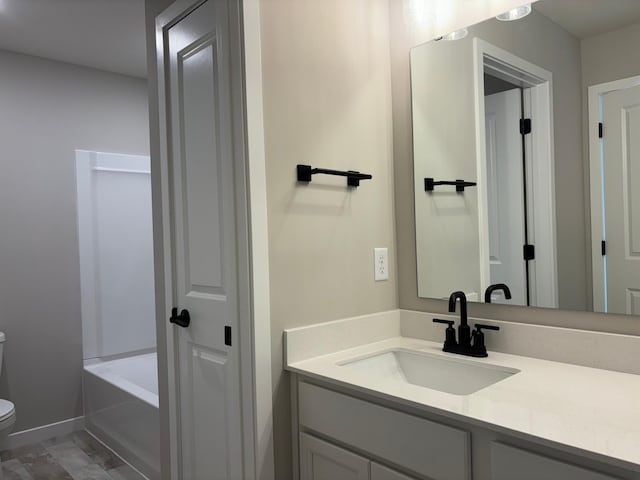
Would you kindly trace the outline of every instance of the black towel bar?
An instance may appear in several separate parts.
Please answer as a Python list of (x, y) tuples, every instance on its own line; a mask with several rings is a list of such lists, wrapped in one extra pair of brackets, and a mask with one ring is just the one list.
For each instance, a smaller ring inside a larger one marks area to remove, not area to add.
[(436, 181), (432, 178), (424, 178), (425, 191), (434, 191), (436, 186), (445, 185), (456, 186), (456, 192), (464, 192), (465, 188), (475, 186), (478, 184), (474, 182), (469, 182), (462, 180), (458, 179), (454, 181)]
[(372, 179), (372, 175), (361, 173), (357, 171), (341, 171), (329, 169), (317, 168), (312, 168), (311, 166), (299, 164), (297, 167), (297, 181), (307, 183), (311, 182), (313, 174), (323, 174), (347, 177), (347, 186), (358, 187), (360, 184), (360, 180), (365, 180)]

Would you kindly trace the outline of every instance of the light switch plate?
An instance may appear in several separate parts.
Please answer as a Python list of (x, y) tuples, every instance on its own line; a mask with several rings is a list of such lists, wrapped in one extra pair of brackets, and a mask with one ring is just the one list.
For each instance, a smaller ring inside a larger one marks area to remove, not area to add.
[(388, 265), (388, 248), (374, 248), (374, 277), (375, 281), (381, 281), (388, 280), (389, 276)]

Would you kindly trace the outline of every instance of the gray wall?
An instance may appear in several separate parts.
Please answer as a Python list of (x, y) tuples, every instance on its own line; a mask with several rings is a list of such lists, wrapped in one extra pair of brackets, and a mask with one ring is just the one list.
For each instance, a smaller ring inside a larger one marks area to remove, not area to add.
[[(289, 378), (282, 371), (282, 329), (397, 308), (393, 203), (393, 174), (388, 22), (388, 0), (347, 1), (343, 0), (266, 0), (261, 3), (265, 141), (267, 178), (274, 404), (274, 434), (276, 479), (285, 480), (291, 475)], [(344, 178), (315, 177), (309, 186), (296, 185), (294, 168), (297, 163), (344, 170), (359, 170), (373, 175), (373, 181), (363, 181), (358, 189), (346, 189)], [(389, 247), (390, 280), (376, 283), (373, 277), (373, 247)]]
[(123, 153), (148, 154), (148, 126), (146, 81), (33, 57), (0, 51), (0, 142), (2, 146), (0, 161), (0, 330), (7, 334), (0, 396), (16, 403), (17, 419), (14, 432), (82, 415), (81, 379), (82, 349), (78, 245), (76, 227), (75, 148)]
[(640, 24), (636, 24), (624, 28), (603, 34), (583, 39), (581, 43), (582, 65), (582, 74), (583, 94), (587, 96), (587, 87), (598, 84), (640, 75)]

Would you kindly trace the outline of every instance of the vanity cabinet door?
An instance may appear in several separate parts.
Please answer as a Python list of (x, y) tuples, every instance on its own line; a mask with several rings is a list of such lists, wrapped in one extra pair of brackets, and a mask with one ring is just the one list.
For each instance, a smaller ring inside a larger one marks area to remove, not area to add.
[(307, 434), (300, 433), (300, 480), (370, 480), (370, 461), (348, 451)]
[(492, 443), (491, 448), (492, 480), (539, 480), (543, 479), (574, 480), (618, 480), (613, 477), (582, 468), (577, 466), (497, 443)]
[(385, 467), (374, 462), (371, 462), (371, 480), (416, 480), (416, 479), (400, 473), (387, 467)]

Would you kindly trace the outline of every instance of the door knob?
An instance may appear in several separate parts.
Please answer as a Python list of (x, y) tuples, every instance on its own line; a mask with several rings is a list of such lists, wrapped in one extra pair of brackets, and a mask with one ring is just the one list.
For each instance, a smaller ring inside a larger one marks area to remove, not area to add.
[(171, 316), (169, 320), (170, 322), (175, 324), (181, 327), (186, 328), (190, 325), (190, 315), (188, 310), (184, 309), (178, 315), (178, 309), (174, 307), (171, 312)]

